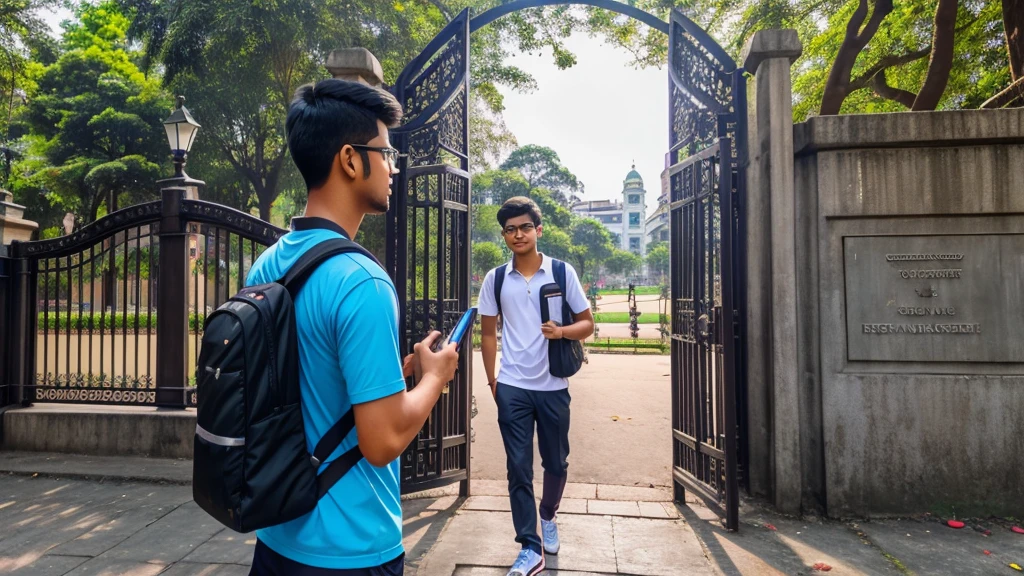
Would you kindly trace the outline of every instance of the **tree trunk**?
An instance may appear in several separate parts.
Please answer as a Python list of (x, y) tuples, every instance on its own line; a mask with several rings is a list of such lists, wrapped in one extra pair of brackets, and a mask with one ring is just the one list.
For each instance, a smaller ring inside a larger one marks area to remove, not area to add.
[(844, 101), (850, 92), (851, 76), (856, 59), (877, 31), (882, 21), (893, 9), (893, 0), (876, 0), (869, 21), (861, 31), (861, 27), (867, 17), (868, 11), (868, 0), (860, 0), (860, 4), (848, 23), (845, 37), (832, 66), (825, 88), (819, 115), (837, 115)]
[(1010, 67), (1011, 77), (1014, 82), (1024, 77), (1024, 0), (1002, 0), (1002, 9), (1005, 35)]
[(935, 110), (940, 102), (949, 80), (954, 54), (954, 45), (958, 0), (940, 0), (935, 15), (931, 59), (924, 84), (919, 92), (912, 108), (913, 111)]
[(271, 208), (274, 200), (271, 195), (265, 192), (258, 191), (257, 193), (259, 210), (260, 214), (260, 219), (270, 223), (271, 216)]

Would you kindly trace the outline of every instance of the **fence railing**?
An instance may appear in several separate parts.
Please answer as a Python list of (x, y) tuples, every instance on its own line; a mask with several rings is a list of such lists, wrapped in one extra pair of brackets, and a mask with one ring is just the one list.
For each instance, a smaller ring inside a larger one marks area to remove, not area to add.
[(245, 213), (210, 202), (186, 199), (184, 187), (163, 189), (161, 199), (116, 211), (72, 234), (53, 239), (11, 244), (10, 254), (0, 265), (0, 326), (9, 326), (7, 343), (0, 352), (0, 399), (4, 404), (49, 402), (169, 406), (180, 407), (196, 404), (193, 368), (199, 355), (204, 317), (244, 286), (246, 275), (259, 254), (286, 231)]

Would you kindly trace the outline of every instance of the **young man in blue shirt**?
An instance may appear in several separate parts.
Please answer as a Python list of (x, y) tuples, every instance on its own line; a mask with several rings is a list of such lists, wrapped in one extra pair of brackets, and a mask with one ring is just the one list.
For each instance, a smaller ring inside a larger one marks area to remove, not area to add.
[[(355, 429), (320, 469), (358, 443), (364, 458), (334, 485), (307, 516), (258, 531), (251, 575), (395, 576), (403, 573), (402, 521), (399, 456), (419, 432), (446, 383), (454, 377), (458, 359), (454, 343), (435, 353), (429, 348), (437, 332), (415, 346), (414, 354), (400, 358), (397, 292), (390, 278), (374, 260), (353, 252), (328, 259), (311, 275), (295, 301), (302, 408), (310, 453), (322, 436), (354, 405)], [(291, 157), (308, 186), (308, 200), (304, 216), (292, 220), (292, 230), (257, 258), (248, 276), (247, 285), (274, 281), (285, 274), (307, 249), (328, 238), (354, 238), (365, 214), (381, 214), (388, 210), (392, 174), (396, 173), (397, 151), (390, 147), (388, 131), (401, 117), (401, 107), (389, 93), (357, 83), (333, 79), (299, 88), (287, 115), (286, 128)], [(405, 378), (415, 372), (423, 375), (414, 389), (407, 391)]]
[[(560, 339), (584, 340), (594, 332), (594, 321), (588, 302), (575, 270), (565, 263), (565, 301), (573, 312), (573, 324), (563, 326), (551, 321), (541, 324), (540, 287), (554, 282), (552, 259), (538, 251), (537, 242), (543, 232), (540, 208), (530, 198), (516, 197), (505, 202), (496, 215), (505, 241), (513, 253), (512, 261), (504, 265), (505, 273), (500, 296), (500, 310), (494, 294), (495, 270), (489, 272), (482, 283), (478, 305), (482, 328), (481, 350), (489, 386), (497, 404), (499, 424), (506, 452), (510, 500), (517, 541), (523, 547), (507, 576), (533, 576), (545, 568), (544, 553), (557, 554), (560, 546), (555, 517), (567, 479), (570, 402), (567, 379), (551, 376), (547, 340)], [(537, 534), (537, 512), (533, 489), (533, 442), (535, 425), (544, 474), (543, 492), (540, 509), (543, 540)], [(497, 315), (504, 321), (501, 372), (495, 377)]]

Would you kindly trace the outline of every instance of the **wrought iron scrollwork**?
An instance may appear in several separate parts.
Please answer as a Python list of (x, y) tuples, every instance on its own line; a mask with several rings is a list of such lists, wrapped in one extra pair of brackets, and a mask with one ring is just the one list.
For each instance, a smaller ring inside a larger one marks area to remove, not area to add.
[(105, 239), (127, 229), (158, 222), (161, 215), (162, 202), (158, 200), (136, 205), (113, 212), (69, 235), (51, 239), (16, 244), (15, 256), (37, 258), (65, 256), (83, 251)]
[(723, 136), (719, 123), (721, 117), (736, 117), (736, 75), (741, 73), (726, 52), (695, 24), (677, 11), (673, 9), (670, 24), (669, 76), (671, 80), (670, 105), (670, 116), (672, 124), (670, 141), (671, 163), (675, 163), (710, 146), (718, 137)]
[(234, 233), (248, 240), (252, 240), (267, 245), (274, 243), (288, 231), (278, 227), (251, 215), (220, 204), (198, 200), (184, 200), (181, 204), (181, 213), (190, 222), (197, 222), (214, 224), (226, 232)]

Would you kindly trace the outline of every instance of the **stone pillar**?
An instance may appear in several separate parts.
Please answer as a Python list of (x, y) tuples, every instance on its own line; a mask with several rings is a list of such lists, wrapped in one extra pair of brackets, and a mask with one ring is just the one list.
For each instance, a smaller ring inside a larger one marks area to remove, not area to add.
[(791, 65), (803, 51), (796, 30), (765, 30), (755, 33), (743, 51), (743, 67), (754, 76), (753, 117), (751, 121), (751, 168), (748, 207), (748, 281), (749, 337), (751, 467), (767, 463), (767, 469), (758, 476), (767, 484), (776, 508), (785, 513), (801, 512), (802, 480), (798, 343), (795, 194)]
[(383, 83), (383, 74), (381, 65), (376, 57), (365, 48), (346, 48), (332, 51), (328, 56), (326, 67), (333, 77), (345, 80), (360, 82), (367, 85), (380, 88)]
[(0, 189), (0, 245), (8, 245), (13, 241), (31, 241), (32, 234), (39, 228), (37, 223), (23, 219), (25, 207), (14, 203), (10, 192)]

